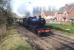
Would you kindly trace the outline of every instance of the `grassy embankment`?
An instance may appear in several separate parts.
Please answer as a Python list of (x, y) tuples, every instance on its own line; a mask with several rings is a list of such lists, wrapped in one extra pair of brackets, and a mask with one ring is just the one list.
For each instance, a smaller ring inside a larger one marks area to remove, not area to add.
[(64, 25), (66, 24), (46, 24), (52, 29), (58, 31), (64, 32), (65, 35), (74, 36), (74, 26), (73, 26), (70, 24), (66, 25), (68, 24)]
[(31, 45), (30, 47), (29, 43), (26, 42), (28, 41), (24, 40), (25, 38), (20, 36), (20, 33), (19, 35), (17, 31), (15, 30), (17, 29), (12, 28), (6, 32), (6, 36), (0, 41), (0, 50), (32, 50)]

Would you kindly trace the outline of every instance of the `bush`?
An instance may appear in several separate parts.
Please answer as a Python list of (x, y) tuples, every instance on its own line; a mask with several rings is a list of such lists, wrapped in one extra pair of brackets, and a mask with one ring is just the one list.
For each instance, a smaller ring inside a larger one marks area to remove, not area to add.
[(71, 25), (74, 26), (74, 21), (73, 22), (72, 20)]

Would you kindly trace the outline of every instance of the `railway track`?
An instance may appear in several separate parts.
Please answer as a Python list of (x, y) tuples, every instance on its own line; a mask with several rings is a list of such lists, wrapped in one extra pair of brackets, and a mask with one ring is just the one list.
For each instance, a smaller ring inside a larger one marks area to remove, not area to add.
[(17, 27), (17, 29), (21, 34), (22, 32), (22, 35), (28, 38), (28, 42), (31, 44), (34, 49), (35, 50), (74, 50), (74, 39), (71, 39), (60, 34), (56, 33), (53, 34), (55, 35), (51, 35), (47, 37), (40, 37), (31, 32), (27, 30), (23, 27), (19, 27), (21, 26)]
[(23, 37), (27, 37), (28, 39), (28, 41), (32, 46), (34, 50), (53, 50), (52, 46), (47, 43), (43, 40), (41, 39), (37, 36), (31, 32), (22, 27), (18, 27), (17, 30), (20, 34), (21, 32)]
[[(47, 43), (51, 42), (49, 41), (51, 39), (54, 40), (54, 42), (56, 41), (57, 42), (62, 45), (60, 45), (61, 47), (59, 48), (59, 50), (74, 50), (74, 39), (70, 39), (69, 37), (65, 37), (64, 35), (61, 34), (54, 33), (55, 34), (48, 37), (42, 38), (43, 40), (45, 40)], [(58, 47), (59, 45), (57, 47)], [(57, 44), (56, 44), (57, 45)], [(62, 47), (63, 46), (63, 47)], [(56, 49), (56, 48), (55, 49)]]

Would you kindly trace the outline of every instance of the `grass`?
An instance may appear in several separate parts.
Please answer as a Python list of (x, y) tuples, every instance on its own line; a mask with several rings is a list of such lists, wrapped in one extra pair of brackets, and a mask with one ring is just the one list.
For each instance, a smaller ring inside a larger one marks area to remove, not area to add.
[(65, 33), (63, 34), (74, 37), (74, 33), (63, 32)]
[(72, 24), (66, 25), (68, 24), (64, 25), (66, 24), (47, 24), (47, 27), (48, 25), (51, 29), (58, 30), (64, 32), (64, 34), (74, 36), (74, 26), (70, 25)]
[(30, 47), (29, 43), (26, 42), (28, 41), (24, 40), (25, 38), (20, 36), (20, 34), (17, 34), (19, 33), (15, 30), (17, 29), (11, 29), (7, 31), (7, 35), (8, 34), (5, 38), (3, 38), (1, 43), (0, 44), (0, 50), (32, 50), (31, 45)]

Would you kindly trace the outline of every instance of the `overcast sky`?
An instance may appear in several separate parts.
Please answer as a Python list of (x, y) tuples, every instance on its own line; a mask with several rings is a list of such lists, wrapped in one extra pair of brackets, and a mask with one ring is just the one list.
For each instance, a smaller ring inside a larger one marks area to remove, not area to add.
[[(57, 9), (58, 9), (66, 4), (70, 3), (74, 3), (74, 0), (12, 0), (12, 6), (13, 12), (17, 13), (19, 15), (23, 15), (23, 11), (27, 10), (31, 12), (32, 8), (38, 6), (48, 8), (48, 6), (55, 7)], [(26, 8), (25, 9), (25, 7), (26, 7)]]

